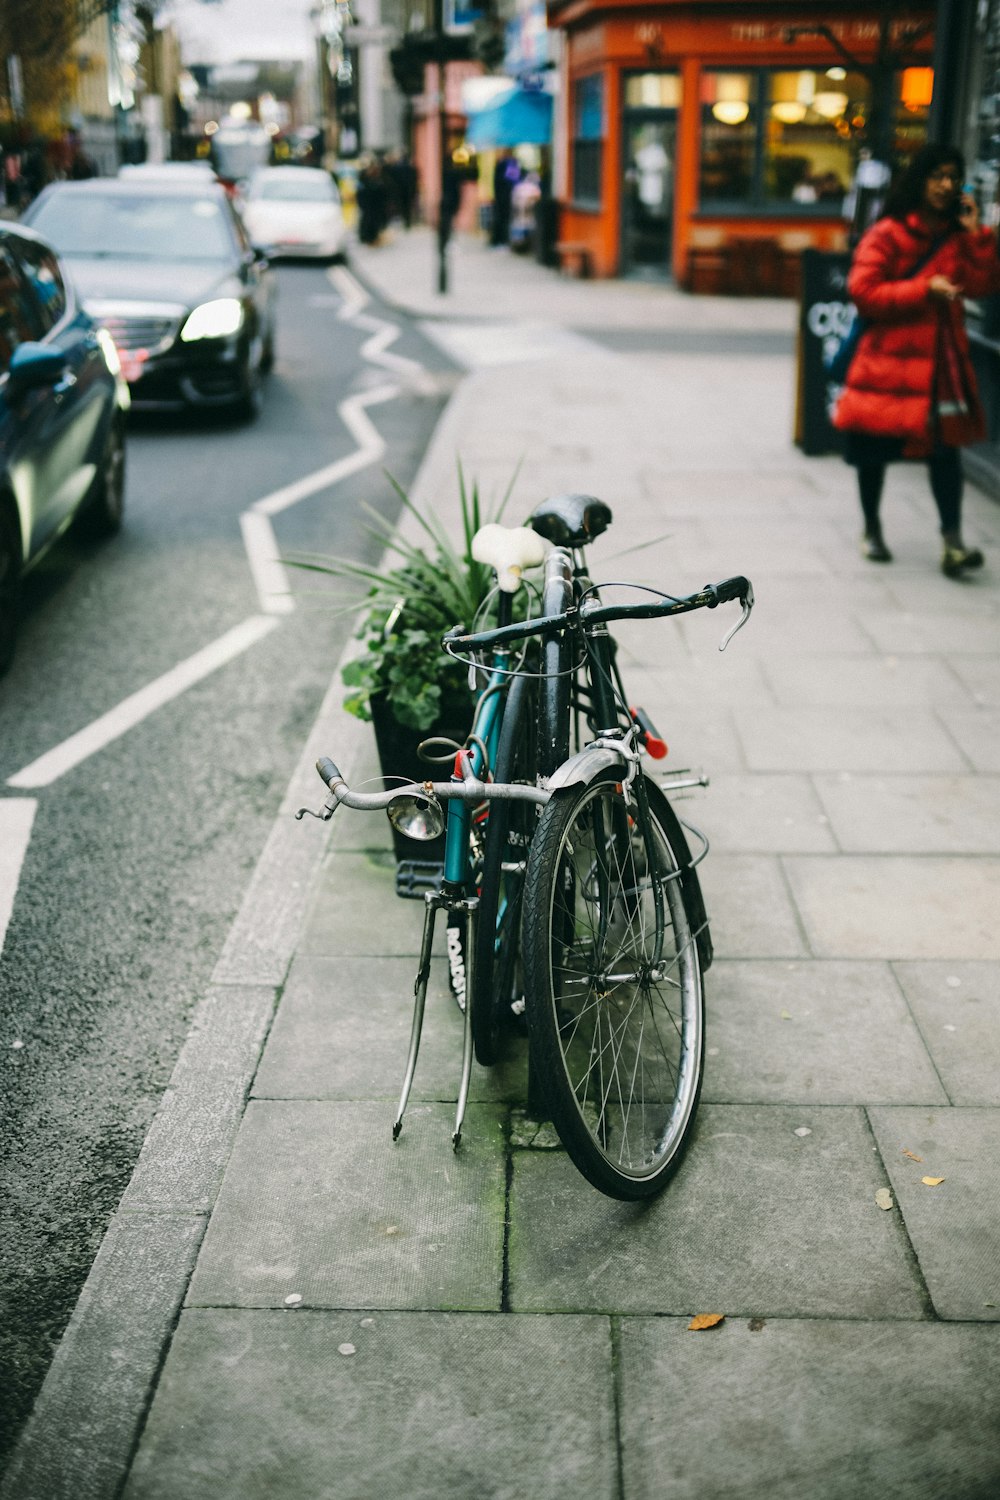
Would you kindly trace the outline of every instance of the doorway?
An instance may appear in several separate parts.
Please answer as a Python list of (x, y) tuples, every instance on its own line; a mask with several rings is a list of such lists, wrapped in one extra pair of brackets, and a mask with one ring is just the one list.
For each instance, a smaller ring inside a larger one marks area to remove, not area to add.
[(671, 273), (676, 143), (680, 80), (676, 73), (632, 75), (625, 80), (625, 103), (623, 119), (624, 164), (622, 202), (622, 275), (641, 279), (667, 279)]

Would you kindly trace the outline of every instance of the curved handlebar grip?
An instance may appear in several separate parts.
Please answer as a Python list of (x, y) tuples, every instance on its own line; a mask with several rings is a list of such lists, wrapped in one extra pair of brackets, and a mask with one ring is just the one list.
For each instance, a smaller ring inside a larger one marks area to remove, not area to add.
[(715, 595), (714, 600), (710, 601), (708, 608), (714, 608), (718, 604), (728, 602), (735, 599), (745, 601), (749, 599), (752, 604), (753, 596), (752, 587), (748, 579), (742, 576), (734, 576), (717, 584), (705, 586), (705, 591)]
[(320, 777), (329, 789), (334, 781), (343, 781), (343, 777), (335, 764), (327, 757), (321, 757), (316, 763), (316, 769)]

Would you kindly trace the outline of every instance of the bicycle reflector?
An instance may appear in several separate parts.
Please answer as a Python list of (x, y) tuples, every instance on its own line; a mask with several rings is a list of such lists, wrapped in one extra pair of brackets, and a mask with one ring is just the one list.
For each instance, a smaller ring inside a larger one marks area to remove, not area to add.
[(445, 829), (445, 818), (441, 807), (436, 799), (407, 794), (403, 794), (391, 800), (386, 810), (390, 822), (399, 833), (414, 840), (428, 841), (438, 837)]

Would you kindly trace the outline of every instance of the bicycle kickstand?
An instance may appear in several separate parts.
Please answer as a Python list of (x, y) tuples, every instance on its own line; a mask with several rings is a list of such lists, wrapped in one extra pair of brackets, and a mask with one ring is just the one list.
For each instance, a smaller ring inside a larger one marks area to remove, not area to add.
[(408, 1055), (400, 1099), (392, 1130), (393, 1141), (399, 1137), (415, 1071), (422, 1032), (436, 916), (439, 910), (458, 911), (465, 913), (466, 963), (463, 1057), (454, 1131), (452, 1135), (453, 1148), (458, 1150), (471, 1079), (472, 1057), (471, 1004), (474, 991), (476, 922), (478, 897), (456, 899), (437, 891), (425, 892), (425, 913), (418, 969), (414, 985), (414, 1006)]

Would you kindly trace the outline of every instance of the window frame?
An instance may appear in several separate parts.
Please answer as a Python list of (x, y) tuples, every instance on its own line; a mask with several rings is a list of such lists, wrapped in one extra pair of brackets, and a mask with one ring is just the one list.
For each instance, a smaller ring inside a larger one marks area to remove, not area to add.
[[(606, 134), (608, 84), (606, 70), (596, 69), (573, 79), (571, 87), (571, 126), (570, 143), (571, 201), (575, 206), (592, 211), (602, 209), (604, 189), (604, 146)], [(585, 86), (593, 86), (597, 99), (590, 101), (590, 109), (596, 104), (599, 116), (596, 133), (581, 134), (581, 93)], [(580, 189), (581, 157), (585, 152), (584, 159), (588, 172), (592, 173), (593, 191), (590, 182)]]

